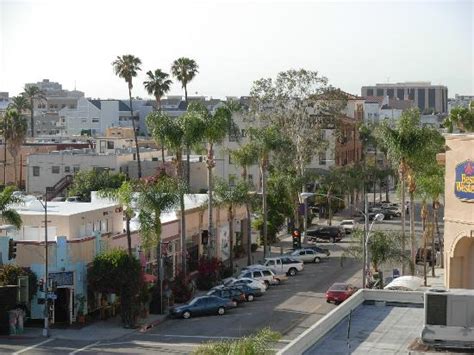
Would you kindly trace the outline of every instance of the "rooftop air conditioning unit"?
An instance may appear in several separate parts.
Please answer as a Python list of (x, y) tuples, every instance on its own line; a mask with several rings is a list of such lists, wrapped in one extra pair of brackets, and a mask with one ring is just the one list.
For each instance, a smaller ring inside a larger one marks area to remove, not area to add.
[(423, 342), (438, 348), (451, 348), (474, 349), (474, 290), (462, 289), (440, 290), (433, 289), (426, 292), (424, 301), (425, 317), (425, 322), (421, 337)]

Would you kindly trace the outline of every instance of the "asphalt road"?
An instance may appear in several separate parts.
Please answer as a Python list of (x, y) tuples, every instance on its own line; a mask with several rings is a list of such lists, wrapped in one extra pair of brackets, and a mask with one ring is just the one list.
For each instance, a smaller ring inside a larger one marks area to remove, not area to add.
[[(331, 250), (331, 256), (319, 264), (305, 264), (305, 270), (281, 285), (270, 287), (264, 295), (253, 302), (243, 304), (222, 316), (195, 317), (187, 320), (181, 319), (170, 319), (145, 333), (134, 333), (113, 341), (96, 342), (88, 341), (70, 341), (54, 339), (30, 339), (16, 340), (0, 339), (0, 353), (45, 354), (57, 354), (94, 353), (105, 354), (116, 353), (137, 354), (148, 353), (173, 354), (190, 353), (200, 343), (218, 339), (231, 339), (255, 333), (256, 330), (267, 326), (283, 334), (281, 347), (335, 307), (333, 304), (326, 304), (324, 293), (333, 282), (351, 280), (360, 284), (359, 272), (361, 265), (353, 260), (346, 260), (342, 268), (340, 264), (340, 255), (349, 241), (333, 244), (328, 242), (324, 246)], [(290, 248), (289, 242), (285, 244)]]

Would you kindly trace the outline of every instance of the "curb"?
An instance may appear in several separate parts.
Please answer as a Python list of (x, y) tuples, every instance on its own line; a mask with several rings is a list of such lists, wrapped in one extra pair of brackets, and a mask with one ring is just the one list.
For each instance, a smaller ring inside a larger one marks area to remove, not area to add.
[(144, 333), (148, 331), (156, 326), (160, 324), (166, 320), (166, 317), (165, 317), (161, 319), (158, 319), (150, 323), (142, 325), (139, 330), (140, 333)]
[(43, 336), (41, 335), (36, 335), (38, 336), (32, 335), (0, 335), (0, 339), (35, 339), (41, 337)]

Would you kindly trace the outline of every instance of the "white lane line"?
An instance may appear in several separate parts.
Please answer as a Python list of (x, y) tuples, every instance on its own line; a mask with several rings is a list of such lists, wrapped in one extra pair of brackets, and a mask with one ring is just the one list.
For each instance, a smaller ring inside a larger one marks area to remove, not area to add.
[(22, 353), (33, 349), (50, 342), (54, 340), (55, 340), (55, 338), (51, 338), (44, 341), (34, 345), (28, 347), (19, 351), (14, 353), (13, 355), (21, 354)]
[(81, 348), (77, 349), (72, 352), (69, 353), (69, 355), (73, 355), (80, 352), (92, 347), (100, 343), (100, 341), (96, 341), (96, 342), (85, 346)]
[(152, 334), (146, 333), (142, 335), (146, 335), (148, 336), (167, 337), (186, 338), (192, 338), (211, 339), (240, 339), (240, 337), (219, 336), (210, 336), (190, 335), (181, 335), (175, 334), (177, 335), (163, 334)]
[(132, 345), (147, 346), (151, 347), (155, 346), (174, 347), (195, 347), (201, 345), (198, 343), (166, 343), (162, 342), (146, 341), (124, 341), (124, 342), (102, 343), (101, 346), (105, 347), (119, 345), (124, 345), (128, 344)]

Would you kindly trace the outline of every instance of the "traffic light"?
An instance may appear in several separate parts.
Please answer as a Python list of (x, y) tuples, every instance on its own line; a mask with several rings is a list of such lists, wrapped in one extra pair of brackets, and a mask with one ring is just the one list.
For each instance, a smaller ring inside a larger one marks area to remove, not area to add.
[(301, 248), (301, 234), (299, 230), (298, 229), (294, 229), (292, 233), (292, 240), (293, 248), (296, 249)]
[(208, 230), (202, 230), (201, 237), (201, 241), (203, 245), (208, 245), (209, 239), (209, 235)]
[(11, 259), (15, 259), (16, 257), (17, 248), (17, 244), (13, 239), (9, 239), (9, 240), (8, 259), (11, 260)]

